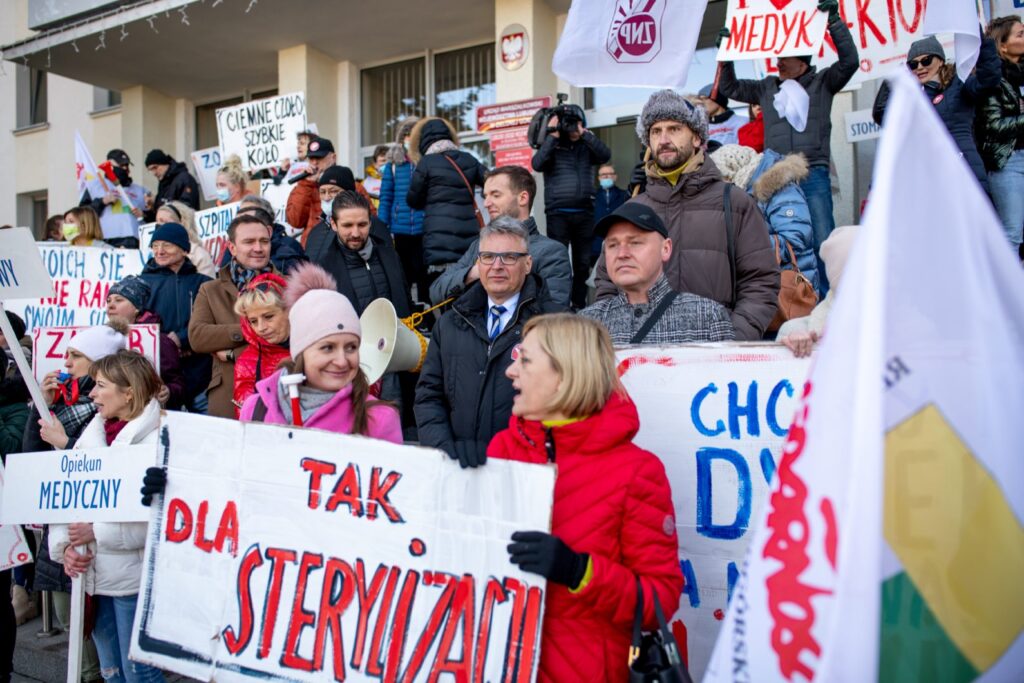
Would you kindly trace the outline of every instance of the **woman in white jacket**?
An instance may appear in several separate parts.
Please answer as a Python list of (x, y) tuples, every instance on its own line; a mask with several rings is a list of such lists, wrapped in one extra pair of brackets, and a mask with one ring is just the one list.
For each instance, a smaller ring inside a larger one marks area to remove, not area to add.
[[(60, 558), (69, 576), (83, 575), (86, 593), (95, 601), (95, 624), (91, 635), (99, 656), (102, 676), (107, 682), (124, 683), (163, 681), (163, 674), (158, 669), (128, 660), (128, 651), (142, 571), (147, 523), (97, 523), (51, 525), (49, 541), (51, 557)], [(74, 449), (97, 449), (108, 446), (157, 443), (161, 407), (156, 398), (161, 382), (154, 368), (146, 358), (135, 351), (121, 350), (94, 362), (89, 373), (96, 383), (90, 394), (98, 412), (79, 437)], [(85, 552), (79, 553), (80, 546), (86, 546)]]

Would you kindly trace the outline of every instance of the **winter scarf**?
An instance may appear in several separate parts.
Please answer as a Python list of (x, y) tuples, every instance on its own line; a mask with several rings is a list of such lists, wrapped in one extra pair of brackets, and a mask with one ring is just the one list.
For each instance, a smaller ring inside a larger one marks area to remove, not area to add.
[(113, 441), (128, 423), (127, 421), (115, 418), (105, 419), (103, 426), (106, 442), (108, 446), (112, 445)]
[(441, 153), (447, 151), (454, 151), (458, 150), (458, 146), (453, 141), (446, 139), (442, 139), (431, 144), (426, 150), (425, 154), (430, 154)]
[[(334, 397), (337, 392), (325, 391), (313, 388), (307, 385), (299, 385), (300, 412), (304, 423), (321, 407)], [(286, 385), (278, 382), (278, 400), (280, 409), (284, 415), (288, 416), (292, 415), (291, 402)]]
[(230, 262), (230, 277), (240, 293), (250, 281), (259, 274), (267, 273), (272, 270), (272, 266), (269, 262), (264, 268), (257, 270), (249, 269), (241, 266), (233, 257)]

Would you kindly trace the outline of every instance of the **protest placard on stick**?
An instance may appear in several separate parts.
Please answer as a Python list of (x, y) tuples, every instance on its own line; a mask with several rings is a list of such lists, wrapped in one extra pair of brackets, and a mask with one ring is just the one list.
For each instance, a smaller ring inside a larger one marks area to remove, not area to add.
[(745, 59), (770, 58), (818, 54), (820, 50), (827, 26), (827, 14), (817, 9), (818, 0), (790, 0), (786, 3), (775, 0), (730, 0), (727, 7), (726, 27), (730, 30), (730, 36), (722, 41), (717, 57), (718, 61), (733, 61)]
[(253, 171), (280, 165), (284, 159), (290, 158), (296, 153), (295, 144), (297, 134), (306, 129), (306, 106), (304, 93), (299, 92), (257, 100), (216, 110), (216, 116), (222, 161), (233, 155), (240, 157), (244, 170)]
[[(69, 343), (78, 332), (89, 328), (86, 326), (76, 326), (72, 327), (37, 327), (32, 332), (33, 349), (32, 354), (33, 375), (40, 384), (47, 373), (53, 371), (61, 371)], [(156, 369), (160, 368), (159, 350), (160, 346), (160, 334), (159, 325), (153, 324), (129, 325), (128, 348), (144, 355)]]
[(201, 680), (235, 681), (253, 678), (300, 681), (345, 680), (433, 680), (444, 671), (460, 680), (535, 680), (546, 581), (511, 564), (506, 547), (515, 530), (550, 530), (555, 468), (496, 460), (477, 470), (463, 470), (440, 452), (355, 436), (170, 413), (160, 429), (169, 481), (150, 526), (130, 657)]

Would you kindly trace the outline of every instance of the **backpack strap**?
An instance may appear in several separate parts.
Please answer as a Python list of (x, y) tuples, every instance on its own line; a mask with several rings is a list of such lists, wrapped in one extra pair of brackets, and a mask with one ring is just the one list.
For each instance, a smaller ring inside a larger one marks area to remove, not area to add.
[(727, 248), (730, 272), (731, 290), (731, 298), (728, 307), (731, 311), (735, 309), (737, 297), (735, 238), (731, 197), (731, 183), (724, 182), (723, 206), (726, 226)]
[(660, 320), (676, 298), (678, 293), (672, 290), (664, 297), (630, 341), (631, 344), (641, 344), (647, 336), (655, 324)]

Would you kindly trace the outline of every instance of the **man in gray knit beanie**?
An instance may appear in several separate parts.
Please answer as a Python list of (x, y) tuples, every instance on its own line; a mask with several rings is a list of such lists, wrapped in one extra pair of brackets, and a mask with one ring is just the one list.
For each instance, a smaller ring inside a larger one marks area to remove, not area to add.
[(685, 124), (695, 136), (703, 143), (707, 140), (708, 123), (705, 110), (701, 107), (696, 107), (685, 98), (672, 90), (666, 89), (653, 93), (643, 108), (636, 125), (636, 132), (643, 145), (649, 146), (649, 136), (652, 125), (660, 121), (674, 121)]

